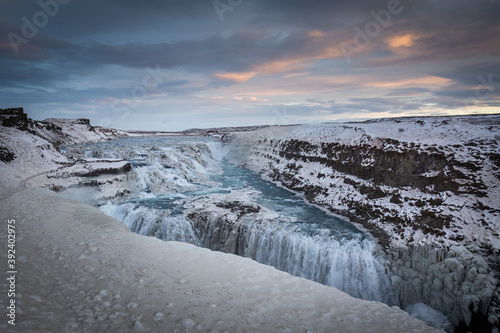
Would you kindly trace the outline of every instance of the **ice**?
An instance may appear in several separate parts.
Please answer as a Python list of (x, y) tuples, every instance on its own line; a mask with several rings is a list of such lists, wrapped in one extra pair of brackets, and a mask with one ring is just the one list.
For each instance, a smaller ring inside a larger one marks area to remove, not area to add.
[(107, 214), (123, 222), (130, 230), (142, 235), (153, 236), (166, 241), (175, 240), (200, 245), (200, 242), (191, 225), (182, 215), (178, 215), (170, 216), (164, 211), (149, 208), (135, 204), (129, 203), (121, 205), (115, 205), (109, 202), (99, 208)]
[(226, 156), (229, 152), (231, 148), (229, 146), (225, 145), (220, 142), (208, 142), (207, 145), (210, 149), (211, 154), (213, 157), (215, 161), (219, 161), (219, 162), (224, 160)]
[(416, 303), (405, 308), (405, 311), (409, 313), (412, 317), (417, 318), (421, 320), (427, 324), (433, 327), (444, 330), (448, 332), (453, 332), (453, 327), (446, 316), (440, 312), (422, 303)]
[(134, 171), (137, 175), (138, 181), (143, 192), (151, 192), (157, 195), (174, 191), (178, 192), (187, 189), (194, 189), (198, 187), (189, 182), (183, 175), (178, 172), (166, 169), (163, 165), (156, 164), (134, 168)]
[[(422, 302), (446, 314), (452, 324), (498, 326), (499, 310), (497, 306), (499, 296), (497, 266), (500, 245), (498, 209), (500, 205), (498, 166), (500, 134), (500, 119), (498, 115), (478, 116), (385, 119), (356, 123), (301, 125), (262, 128), (252, 132), (233, 133), (224, 137), (224, 142), (233, 148), (227, 155), (228, 160), (251, 169), (269, 180), (303, 194), (309, 201), (335, 212), (348, 216), (376, 235), (389, 259), (394, 289), (401, 306)], [(483, 273), (478, 279), (465, 274), (474, 271), (475, 266), (481, 267)], [(419, 161), (418, 168), (412, 171), (410, 160)], [(443, 256), (436, 259), (431, 256), (433, 251), (442, 252)], [(393, 182), (391, 177), (405, 174), (399, 181)], [(441, 163), (432, 162), (439, 156), (443, 157)], [(446, 184), (458, 184), (455, 189)], [(435, 181), (430, 182), (429, 178), (436, 176)], [(383, 166), (386, 161), (391, 161), (390, 165)]]

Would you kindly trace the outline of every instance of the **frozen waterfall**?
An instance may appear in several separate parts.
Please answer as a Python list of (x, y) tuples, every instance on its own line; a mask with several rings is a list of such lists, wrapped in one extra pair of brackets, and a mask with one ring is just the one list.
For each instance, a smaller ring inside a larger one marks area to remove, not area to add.
[(64, 147), (67, 153), (77, 156), (107, 156), (126, 159), (131, 162), (136, 188), (131, 197), (124, 202), (109, 202), (99, 209), (121, 221), (138, 234), (156, 237), (166, 241), (182, 241), (212, 249), (248, 257), (286, 272), (337, 288), (355, 297), (383, 302), (393, 306), (396, 302), (390, 280), (380, 258), (376, 257), (373, 241), (349, 223), (309, 205), (292, 193), (262, 179), (256, 174), (244, 168), (232, 165), (223, 160), (228, 148), (221, 143), (209, 138), (128, 138), (107, 142)]

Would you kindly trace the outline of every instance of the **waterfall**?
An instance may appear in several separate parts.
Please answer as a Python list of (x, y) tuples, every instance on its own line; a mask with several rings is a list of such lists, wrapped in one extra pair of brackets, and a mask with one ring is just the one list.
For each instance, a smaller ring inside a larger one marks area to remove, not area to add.
[[(315, 281), (330, 286), (335, 287), (355, 297), (383, 302), (392, 305), (396, 304), (390, 281), (381, 262), (374, 257), (374, 245), (371, 239), (358, 237), (351, 239), (337, 239), (325, 233), (312, 236), (302, 232), (300, 227), (293, 224), (277, 223), (273, 220), (256, 220), (249, 218), (234, 222), (212, 213), (208, 214), (192, 214), (193, 226), (203, 245), (213, 250), (220, 250), (250, 258), (294, 275)], [(221, 234), (226, 236), (220, 239)]]
[(396, 304), (390, 281), (383, 265), (374, 255), (374, 243), (367, 238), (342, 239), (338, 240), (328, 234), (311, 236), (300, 232), (300, 228), (289, 224), (274, 223), (274, 221), (245, 219), (241, 221), (233, 221), (213, 213), (200, 212), (192, 215), (187, 220), (184, 214), (172, 214), (130, 203), (116, 206), (110, 203), (101, 207), (102, 211), (118, 219), (128, 226), (130, 230), (143, 235), (152, 236), (167, 241), (183, 241), (214, 250), (240, 255), (274, 267), (288, 273), (334, 287), (358, 298), (383, 302), (390, 305)]
[[(383, 302), (392, 305), (397, 304), (385, 267), (375, 255), (375, 246), (372, 240), (349, 223), (329, 215), (309, 205), (293, 194), (261, 179), (258, 175), (244, 168), (235, 166), (223, 161), (230, 148), (210, 138), (175, 138), (130, 138), (90, 145), (64, 147), (68, 152), (78, 156), (110, 156), (127, 159), (131, 163), (133, 170), (130, 178), (134, 183), (130, 197), (123, 202), (109, 202), (99, 208), (104, 212), (123, 222), (132, 232), (169, 241), (181, 241), (215, 250), (247, 257), (289, 273), (337, 288), (355, 297)], [(236, 196), (243, 204), (243, 211), (231, 205)]]
[(129, 203), (117, 206), (109, 203), (100, 207), (101, 211), (115, 218), (125, 224), (132, 231), (142, 235), (156, 237), (165, 241), (177, 241), (189, 243), (199, 246), (202, 246), (190, 223), (184, 216), (180, 215), (171, 216), (166, 212), (148, 208)]

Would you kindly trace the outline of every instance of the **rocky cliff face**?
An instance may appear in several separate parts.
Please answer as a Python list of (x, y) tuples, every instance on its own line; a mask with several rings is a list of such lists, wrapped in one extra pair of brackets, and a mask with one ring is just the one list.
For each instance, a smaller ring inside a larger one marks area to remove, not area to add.
[(9, 109), (0, 109), (0, 118), (2, 126), (7, 127), (13, 127), (22, 130), (27, 130), (28, 124), (28, 116), (24, 113), (23, 108), (11, 108)]
[(96, 142), (115, 138), (128, 135), (126, 132), (118, 130), (92, 126), (89, 119), (82, 118), (76, 119), (66, 119), (52, 118), (41, 121), (36, 121), (29, 118), (22, 108), (11, 108), (7, 109), (0, 109), (0, 122), (3, 127), (8, 127), (28, 132), (44, 139), (57, 146), (64, 144), (73, 144), (87, 142)]
[(402, 307), (418, 302), (423, 302), (447, 314), (456, 326), (485, 329), (498, 325), (498, 290), (500, 243), (498, 231), (500, 227), (500, 116), (495, 116), (457, 118), (414, 118), (339, 125), (294, 126), (262, 129), (253, 133), (238, 133), (224, 138), (232, 148), (229, 158), (260, 173), (265, 177), (302, 194), (308, 200), (359, 223), (377, 239), (392, 263), (393, 284)]

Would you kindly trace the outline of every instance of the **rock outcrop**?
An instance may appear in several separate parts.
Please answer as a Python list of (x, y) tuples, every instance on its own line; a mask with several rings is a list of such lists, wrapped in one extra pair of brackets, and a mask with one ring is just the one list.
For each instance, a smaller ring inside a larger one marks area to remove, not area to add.
[(27, 114), (24, 113), (23, 108), (10, 108), (8, 109), (0, 109), (0, 118), (2, 126), (7, 127), (13, 127), (23, 131), (27, 130), (28, 126), (28, 119)]

